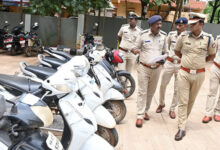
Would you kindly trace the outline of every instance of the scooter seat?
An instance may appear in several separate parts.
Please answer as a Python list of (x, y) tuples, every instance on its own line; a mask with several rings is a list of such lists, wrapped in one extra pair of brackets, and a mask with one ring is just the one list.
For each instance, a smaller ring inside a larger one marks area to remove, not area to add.
[(27, 66), (26, 65), (25, 70), (29, 71), (33, 73), (39, 78), (43, 80), (45, 80), (50, 76), (52, 75), (57, 71), (51, 68), (36, 66)]
[(4, 87), (17, 90), (21, 92), (33, 93), (34, 92), (38, 90), (42, 85), (41, 83), (33, 81), (29, 79), (22, 77), (20, 77), (12, 75), (8, 75), (0, 74), (0, 85), (2, 85)]
[(59, 55), (65, 58), (67, 61), (71, 59), (72, 57), (74, 57), (69, 54), (63, 51), (65, 49), (63, 48), (59, 48), (59, 50), (51, 50), (52, 53)]
[(66, 62), (59, 59), (47, 56), (45, 56), (45, 58), (44, 56), (42, 60), (50, 64), (51, 64), (53, 69), (56, 69), (63, 64), (66, 63)]

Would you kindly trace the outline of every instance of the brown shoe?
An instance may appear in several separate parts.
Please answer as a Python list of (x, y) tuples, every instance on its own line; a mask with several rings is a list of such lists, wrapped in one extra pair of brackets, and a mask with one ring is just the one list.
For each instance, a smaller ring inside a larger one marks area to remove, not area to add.
[(137, 119), (136, 123), (136, 127), (141, 128), (142, 127), (143, 121), (142, 119)]
[(203, 123), (207, 123), (211, 121), (212, 119), (212, 117), (205, 116), (202, 121)]
[(171, 111), (170, 110), (169, 115), (171, 119), (175, 119), (176, 117), (176, 115), (174, 111)]
[(156, 111), (156, 113), (161, 113), (163, 108), (166, 106), (164, 105), (159, 105)]
[(145, 115), (144, 120), (150, 120), (150, 118), (148, 114), (146, 112)]
[(214, 115), (214, 119), (216, 122), (220, 122), (220, 116), (216, 115)]
[(185, 135), (185, 131), (183, 130), (179, 130), (175, 136), (175, 140), (178, 141), (182, 140), (182, 139)]

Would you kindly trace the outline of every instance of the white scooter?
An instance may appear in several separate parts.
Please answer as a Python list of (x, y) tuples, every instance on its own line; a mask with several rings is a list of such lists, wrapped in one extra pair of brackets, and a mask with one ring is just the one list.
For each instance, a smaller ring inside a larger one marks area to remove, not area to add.
[[(73, 81), (74, 73), (71, 71), (64, 75), (62, 72), (58, 72), (50, 77), (44, 81), (32, 77), (31, 79), (33, 82), (33, 79), (39, 83), (40, 81), (44, 88), (51, 92), (46, 96), (57, 96), (59, 99), (58, 106), (62, 115), (64, 119), (64, 131), (62, 139), (62, 143), (65, 149), (76, 150), (101, 150), (106, 149), (113, 150), (113, 148), (102, 138), (95, 134), (97, 127), (96, 121), (91, 111), (76, 93), (76, 91), (72, 91), (76, 82), (74, 79)], [(13, 77), (8, 77), (8, 80), (13, 80)], [(0, 78), (1, 80), (1, 75)]]
[[(70, 70), (74, 70), (76, 77), (77, 75), (78, 90), (82, 96), (88, 106), (93, 112), (95, 117), (98, 124), (98, 129), (97, 133), (108, 141), (111, 145), (116, 146), (118, 142), (118, 135), (116, 129), (115, 130), (116, 123), (112, 115), (101, 105), (105, 102), (103, 98), (102, 93), (97, 86), (94, 81), (91, 77), (87, 75), (87, 73), (90, 67), (90, 65), (86, 57), (84, 56), (76, 56), (75, 58), (68, 62), (69, 63), (64, 64), (58, 68), (58, 72), (61, 72), (65, 74)], [(25, 63), (20, 63), (20, 67), (23, 74), (31, 76), (36, 77), (35, 75), (40, 75), (36, 73), (38, 69), (38, 73), (42, 71), (43, 67), (31, 66), (29, 66)]]
[[(113, 80), (106, 70), (99, 64), (97, 63), (100, 62), (102, 60), (104, 55), (105, 55), (105, 51), (103, 50), (96, 50), (96, 47), (93, 47), (93, 50), (89, 51), (88, 55), (89, 59), (93, 59), (91, 63), (91, 68), (94, 76), (98, 76), (99, 83), (100, 82), (102, 82), (101, 86), (101, 90), (103, 93), (104, 99), (106, 102), (104, 105), (112, 114), (116, 121), (116, 123), (118, 123), (123, 120), (126, 114), (126, 107), (124, 103), (124, 99), (125, 99), (123, 94), (113, 88), (113, 84), (114, 82)], [(38, 55), (38, 59), (41, 64), (45, 66), (52, 67), (53, 65), (49, 64), (56, 60), (46, 62), (43, 55)], [(62, 54), (62, 56), (59, 55), (60, 52), (56, 52), (52, 53), (51, 51), (47, 51), (47, 53), (54, 57), (56, 57), (59, 61), (59, 59), (63, 61), (64, 60), (66, 56)], [(74, 59), (75, 57), (71, 58)]]

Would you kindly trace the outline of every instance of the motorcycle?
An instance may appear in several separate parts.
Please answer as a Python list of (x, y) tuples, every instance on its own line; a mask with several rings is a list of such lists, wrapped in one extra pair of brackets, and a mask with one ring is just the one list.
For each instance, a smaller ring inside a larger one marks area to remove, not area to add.
[(5, 21), (5, 24), (3, 28), (1, 29), (0, 30), (0, 49), (1, 49), (5, 48), (4, 39), (5, 39), (5, 35), (9, 34), (8, 33), (8, 26), (10, 26), (10, 24), (8, 24), (8, 21)]
[(25, 46), (25, 35), (23, 31), (22, 32), (23, 27), (24, 29), (23, 22), (21, 22), (20, 25), (13, 28), (11, 33), (13, 34), (8, 34), (5, 38), (5, 42), (4, 42), (6, 45), (6, 47), (12, 56), (17, 54), (19, 51), (23, 51), (23, 50)]
[(37, 22), (36, 21), (32, 27), (31, 26), (31, 31), (26, 33), (25, 37), (26, 41), (24, 51), (25, 55), (28, 57), (38, 55), (36, 54), (41, 53), (43, 52), (42, 49), (42, 42), (38, 37), (37, 33), (35, 32), (38, 30), (39, 26)]

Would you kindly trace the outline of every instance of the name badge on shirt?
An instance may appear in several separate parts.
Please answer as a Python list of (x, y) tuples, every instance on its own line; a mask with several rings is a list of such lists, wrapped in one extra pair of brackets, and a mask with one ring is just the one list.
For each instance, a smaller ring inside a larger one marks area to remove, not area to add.
[(147, 40), (146, 42), (145, 40), (145, 43), (149, 43), (150, 41), (151, 40)]

